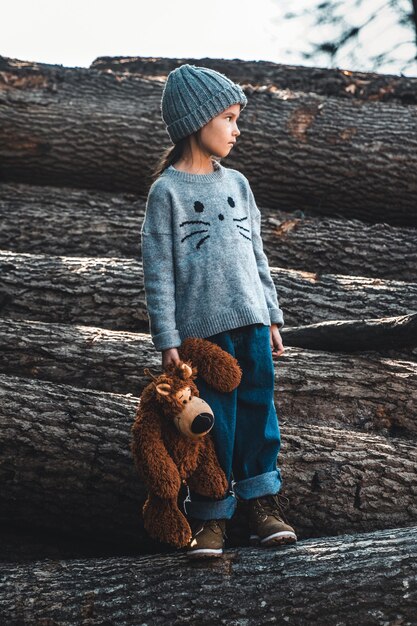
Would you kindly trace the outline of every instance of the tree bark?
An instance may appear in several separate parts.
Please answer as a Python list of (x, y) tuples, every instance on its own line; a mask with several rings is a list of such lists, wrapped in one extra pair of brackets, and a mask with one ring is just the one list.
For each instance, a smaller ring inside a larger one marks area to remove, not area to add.
[(44, 560), (26, 564), (1, 564), (0, 615), (2, 623), (12, 626), (47, 624), (70, 626), (77, 624), (111, 624), (126, 625), (149, 624), (253, 624), (282, 623), (300, 626), (316, 623), (332, 626), (403, 624), (414, 624), (417, 595), (416, 576), (417, 528), (405, 528), (319, 539), (311, 539), (274, 550), (247, 548), (226, 551), (223, 557), (207, 563), (190, 563), (185, 554), (146, 557), (81, 560)]
[(375, 350), (388, 356), (393, 356), (396, 351), (402, 348), (417, 348), (417, 313), (397, 317), (373, 319), (365, 319), (341, 321), (331, 321), (302, 326), (287, 330), (285, 335), (285, 327), (282, 332), (285, 336), (287, 345), (308, 348), (312, 350), (324, 350), (333, 352), (342, 351), (353, 353), (366, 350)]
[(135, 260), (103, 257), (72, 257), (24, 254), (2, 251), (0, 255), (0, 296), (1, 316), (13, 319), (25, 319), (76, 324), (91, 324), (113, 329), (149, 331), (148, 316), (146, 308), (143, 284), (142, 265)]
[[(0, 529), (2, 540), (0, 544), (0, 562), (17, 563), (23, 563), (46, 558), (56, 560), (60, 559), (120, 557), (138, 554), (167, 554), (174, 551), (169, 545), (154, 541), (149, 537), (138, 532), (134, 540), (130, 539), (126, 540), (110, 533), (98, 536), (92, 531), (74, 532), (63, 532), (59, 527), (44, 529), (28, 525), (27, 520), (24, 527), (14, 524), (1, 524)], [(241, 543), (235, 532), (235, 542), (231, 547), (250, 544)]]
[[(384, 221), (398, 225), (417, 225), (416, 188), (417, 156), (412, 139), (417, 132), (417, 121), (412, 108), (391, 102), (366, 102), (310, 93), (281, 91), (273, 87), (245, 88), (249, 101), (241, 121), (242, 136), (226, 164), (240, 170), (249, 178), (259, 205), (289, 210), (300, 209), (314, 214), (363, 219), (371, 223)], [(127, 191), (144, 194), (148, 191), (153, 167), (161, 153), (161, 147), (170, 143), (160, 112), (163, 82), (132, 75), (89, 69), (21, 63), (3, 58), (0, 68), (0, 164), (3, 180)]]
[[(17, 253), (0, 250), (0, 309), (2, 317), (43, 321), (94, 325), (117, 330), (150, 331), (143, 284), (142, 264), (135, 260), (103, 257), (72, 257)], [(372, 278), (298, 271), (271, 267), (271, 275), (275, 283), (286, 327), (329, 321), (406, 315), (416, 312), (417, 292), (417, 283), (401, 281), (391, 281)]]
[(147, 540), (140, 515), (146, 492), (138, 479), (130, 449), (130, 427), (133, 422), (138, 399), (131, 394), (121, 395), (80, 389), (69, 385), (60, 385), (13, 377), (2, 376), (1, 392), (2, 400), (1, 432), (2, 456), (0, 471), (2, 485), (0, 523), (35, 530), (51, 530), (101, 541), (106, 537), (110, 541), (135, 549), (147, 547)]
[(207, 67), (225, 74), (232, 80), (237, 83), (267, 86), (273, 85), (281, 89), (314, 93), (327, 96), (335, 96), (341, 98), (384, 102), (393, 101), (406, 105), (417, 104), (417, 79), (413, 77), (367, 72), (353, 71), (341, 68), (325, 68), (294, 66), (265, 61), (251, 61), (236, 59), (208, 58), (185, 58), (177, 59), (169, 57), (110, 57), (102, 56), (93, 61), (89, 68), (109, 72), (138, 74), (144, 77), (166, 81), (167, 74), (184, 63)]
[(129, 193), (115, 193), (97, 190), (79, 189), (18, 183), (0, 183), (0, 248), (23, 253), (40, 253), (54, 255), (116, 256), (140, 258), (140, 229), (143, 221), (145, 209), (145, 198)]
[[(142, 528), (141, 512), (145, 491), (136, 473), (130, 448), (131, 432), (138, 398), (77, 388), (69, 385), (49, 383), (0, 375), (2, 400), (0, 421), (2, 454), (1, 467), (0, 523), (6, 525), (71, 533), (102, 540), (107, 537), (136, 549), (146, 549), (148, 544)], [(404, 526), (416, 523), (417, 453), (414, 439), (410, 440), (315, 424), (302, 424), (291, 418), (280, 422), (282, 445), (278, 461), (283, 477), (283, 490), (291, 502), (288, 518), (301, 538)]]
[(359, 220), (346, 218), (338, 219), (327, 217), (300, 217), (272, 209), (262, 209), (262, 222), (261, 229), (264, 248), (271, 266), (296, 270), (307, 270), (321, 273), (344, 274), (350, 276), (362, 276), (416, 282), (417, 266), (417, 229), (410, 227), (394, 227), (386, 223), (367, 224)]
[[(0, 186), (0, 247), (19, 252), (57, 255), (116, 256), (141, 259), (140, 235), (145, 209), (145, 198), (125, 193), (116, 194), (107, 192), (3, 182)], [(417, 282), (417, 229), (391, 226), (385, 223), (369, 224), (356, 220), (309, 217), (299, 217), (300, 211), (290, 213), (276, 209), (262, 208), (262, 238), (270, 265), (284, 268), (325, 272)]]
[(151, 341), (149, 334), (118, 331), (88, 326), (7, 319), (0, 319), (0, 372), (18, 376), (74, 385), (78, 387), (123, 394), (133, 394), (139, 396), (142, 390), (151, 381), (144, 373), (145, 366), (162, 374), (162, 364), (161, 353), (156, 351)]
[[(395, 360), (370, 352), (354, 354), (292, 348), (288, 346), (275, 367), (275, 400), (282, 423), (324, 425), (336, 428), (345, 428), (394, 436), (417, 436), (415, 409), (417, 403), (417, 363), (405, 360)], [(113, 331), (97, 328), (37, 322), (4, 320), (0, 319), (0, 372), (41, 380), (69, 384), (83, 388), (138, 396), (150, 381), (143, 371), (145, 366), (158, 373), (162, 372), (161, 356), (155, 351), (148, 335)], [(283, 341), (286, 346), (286, 338), (283, 330)], [(348, 332), (355, 336), (354, 328)]]

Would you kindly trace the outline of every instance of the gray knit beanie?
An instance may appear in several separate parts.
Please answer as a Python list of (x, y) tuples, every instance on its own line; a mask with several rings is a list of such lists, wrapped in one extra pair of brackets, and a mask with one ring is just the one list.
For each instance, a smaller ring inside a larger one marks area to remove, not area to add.
[(169, 73), (162, 93), (161, 106), (162, 118), (166, 125), (168, 134), (174, 144), (184, 137), (191, 134), (206, 124), (214, 117), (230, 106), (237, 103), (241, 104), (243, 109), (247, 103), (247, 99), (241, 87), (232, 81), (223, 74), (211, 69), (188, 64), (184, 64)]

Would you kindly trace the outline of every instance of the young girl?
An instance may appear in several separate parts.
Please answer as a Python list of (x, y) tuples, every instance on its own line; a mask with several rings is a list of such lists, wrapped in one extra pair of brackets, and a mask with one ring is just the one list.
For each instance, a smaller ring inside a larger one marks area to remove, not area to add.
[(234, 515), (238, 498), (246, 501), (252, 543), (267, 546), (296, 542), (296, 534), (283, 515), (280, 504), (282, 479), (277, 463), (280, 446), (280, 430), (274, 403), (274, 358), (285, 352), (279, 330), (285, 324), (260, 235), (260, 215), (248, 180), (240, 171), (222, 166), (220, 160), (230, 153), (240, 134), (237, 123), (241, 111), (248, 102), (243, 90), (224, 75), (208, 68), (185, 64), (168, 74), (161, 101), (162, 118), (174, 145), (165, 152), (156, 170), (148, 195), (141, 237), (145, 293), (153, 344), (162, 354), (162, 367), (179, 360), (178, 348), (186, 337), (204, 337), (234, 356), (242, 369), (241, 384), (231, 393), (221, 393), (209, 388), (199, 376), (195, 381), (201, 397), (210, 404), (215, 416), (215, 424), (211, 432), (219, 462), (229, 480), (229, 489), (222, 500), (213, 500), (190, 491), (183, 505), (194, 536), (186, 550), (189, 557), (218, 556), (223, 553), (226, 521)]

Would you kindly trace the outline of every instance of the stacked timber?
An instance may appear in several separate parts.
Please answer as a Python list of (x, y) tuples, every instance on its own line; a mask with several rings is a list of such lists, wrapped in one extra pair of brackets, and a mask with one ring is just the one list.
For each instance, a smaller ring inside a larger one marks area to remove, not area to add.
[[(0, 622), (9, 624), (140, 623), (239, 623), (408, 624), (415, 623), (417, 551), (417, 173), (415, 96), (416, 79), (233, 60), (99, 58), (88, 68), (69, 68), (0, 57), (0, 431), (1, 459), (0, 524), (4, 538), (1, 543)], [(183, 553), (150, 539), (143, 529), (141, 510), (146, 494), (136, 472), (130, 450), (130, 430), (141, 391), (148, 382), (143, 367), (161, 372), (161, 359), (150, 339), (143, 283), (140, 235), (151, 171), (168, 139), (158, 107), (167, 73), (184, 62), (215, 68), (241, 84), (250, 102), (240, 118), (241, 139), (223, 165), (241, 170), (249, 179), (262, 213), (262, 237), (286, 322), (282, 332), (285, 352), (275, 364), (275, 399), (282, 437), (279, 462), (290, 507), (285, 513), (297, 532), (298, 543), (272, 551), (249, 548), (242, 510), (229, 524), (225, 556), (211, 564), (190, 564)]]

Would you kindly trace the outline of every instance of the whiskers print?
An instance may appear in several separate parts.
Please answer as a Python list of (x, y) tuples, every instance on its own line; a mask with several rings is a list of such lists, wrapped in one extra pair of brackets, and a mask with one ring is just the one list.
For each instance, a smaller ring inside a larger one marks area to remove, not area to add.
[[(250, 232), (250, 230), (241, 226), (238, 223), (237, 226), (238, 230), (239, 228), (246, 231), (246, 232)], [(233, 221), (241, 221), (246, 220), (249, 218), (245, 217), (240, 219), (236, 218), (233, 218)], [(239, 230), (238, 232), (244, 237), (250, 241), (251, 241), (251, 238), (245, 235)]]
[[(200, 224), (208, 226), (211, 226), (211, 222), (200, 220), (187, 220), (179, 223), (180, 228), (190, 224)], [(182, 243), (190, 237), (208, 232), (210, 229), (201, 229), (189, 233), (179, 240)], [(251, 241), (251, 237), (249, 237), (242, 232), (242, 230), (249, 234), (251, 230), (239, 224), (235, 224), (239, 233), (247, 240)], [(204, 205), (199, 201), (194, 201), (194, 208), (196, 212), (200, 212), (204, 211)], [(198, 249), (211, 237), (208, 235), (199, 240), (194, 248)], [(232, 218), (233, 222), (242, 222), (249, 219), (245, 216), (241, 218)], [(235, 207), (235, 203), (232, 197), (228, 196), (228, 203), (231, 207)], [(221, 212), (218, 216), (219, 221), (225, 221), (225, 216)]]
[[(183, 227), (184, 225), (191, 224), (198, 224), (198, 223), (210, 226), (210, 222), (204, 222), (200, 220), (191, 220), (187, 221), (184, 221), (178, 226)], [(194, 231), (185, 236), (180, 240), (182, 244), (186, 239), (187, 239), (192, 236), (206, 232), (208, 232), (208, 229), (204, 229), (202, 230)], [(196, 246), (196, 249), (199, 249), (202, 244), (211, 236), (209, 235), (206, 236), (199, 240)]]

